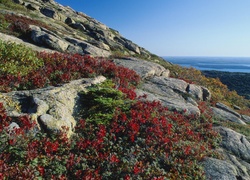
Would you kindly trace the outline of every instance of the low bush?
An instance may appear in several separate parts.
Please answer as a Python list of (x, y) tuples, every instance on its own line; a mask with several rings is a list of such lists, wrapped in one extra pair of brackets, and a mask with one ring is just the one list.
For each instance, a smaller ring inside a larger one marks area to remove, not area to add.
[(49, 54), (44, 52), (40, 53), (33, 52), (32, 50), (25, 48), (21, 45), (10, 43), (1, 42), (0, 47), (2, 65), (1, 63), (2, 70), (0, 72), (0, 91), (4, 91), (30, 89), (45, 87), (51, 85), (56, 85), (71, 81), (76, 79), (89, 77), (93, 77), (97, 75), (102, 75), (113, 80), (118, 88), (129, 96), (134, 96), (136, 95), (129, 90), (132, 89), (140, 82), (140, 77), (133, 71), (123, 67), (119, 67), (109, 60), (101, 59), (96, 59), (89, 56), (83, 56), (76, 54), (74, 55), (58, 53)]
[(1, 51), (0, 58), (0, 75), (24, 76), (37, 69), (43, 66), (43, 61), (42, 59), (37, 57), (37, 53), (30, 49), (22, 45), (18, 45), (14, 43), (8, 42), (4, 42), (0, 40), (0, 53)]
[(24, 38), (29, 40), (30, 26), (30, 25), (34, 25), (36, 26), (45, 28), (50, 30), (53, 31), (53, 28), (50, 27), (44, 23), (40, 21), (28, 18), (24, 16), (21, 16), (13, 14), (2, 14), (0, 20), (3, 24), (0, 29), (3, 32), (7, 34), (10, 34), (15, 36)]
[(7, 30), (10, 24), (11, 23), (8, 23), (3, 15), (0, 15), (0, 32), (7, 33), (9, 32)]
[(23, 6), (19, 4), (14, 3), (13, 0), (0, 0), (0, 5), (3, 5), (5, 8), (13, 10), (14, 9), (16, 10), (14, 11), (19, 11), (24, 12), (28, 10)]
[(106, 81), (105, 83), (100, 86), (96, 86), (88, 88), (87, 92), (82, 93), (80, 94), (81, 100), (81, 104), (83, 104), (82, 113), (82, 118), (86, 119), (87, 122), (90, 122), (98, 124), (105, 124), (105, 125), (109, 124), (113, 117), (115, 112), (116, 108), (119, 108), (124, 110), (128, 110), (131, 104), (131, 101), (126, 99), (123, 93), (117, 89), (114, 88), (115, 84), (109, 81)]

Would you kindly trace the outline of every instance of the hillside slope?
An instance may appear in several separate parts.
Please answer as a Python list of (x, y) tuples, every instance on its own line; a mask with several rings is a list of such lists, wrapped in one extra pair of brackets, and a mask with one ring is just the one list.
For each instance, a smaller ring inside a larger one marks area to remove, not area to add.
[(2, 26), (1, 26), (0, 31), (6, 33), (14, 35), (26, 41), (36, 45), (62, 52), (85, 54), (90, 54), (96, 56), (108, 57), (111, 56), (138, 56), (147, 59), (155, 60), (160, 58), (129, 40), (121, 36), (118, 31), (114, 30), (81, 12), (77, 12), (69, 7), (65, 7), (52, 0), (51, 1), (39, 0), (28, 0), (24, 1), (20, 0), (16, 0), (17, 5), (10, 5), (13, 4), (5, 0), (2, 0), (1, 21)]
[(0, 179), (11, 179), (19, 177), (25, 179), (211, 179), (250, 179), (250, 119), (248, 106), (249, 102), (236, 94), (228, 91), (224, 85), (214, 79), (207, 79), (197, 70), (181, 68), (171, 64), (121, 36), (118, 31), (112, 29), (81, 12), (77, 12), (69, 7), (65, 7), (52, 0), (0, 0), (0, 39), (1, 62), (0, 78)]

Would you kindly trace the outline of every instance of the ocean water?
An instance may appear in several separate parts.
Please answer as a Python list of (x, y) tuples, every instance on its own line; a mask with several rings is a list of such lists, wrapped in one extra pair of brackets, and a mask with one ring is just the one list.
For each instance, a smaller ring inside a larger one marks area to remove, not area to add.
[(250, 73), (250, 57), (192, 57), (168, 56), (164, 56), (163, 58), (168, 61), (182, 66), (185, 67), (193, 67), (200, 70), (213, 70), (231, 72), (243, 72)]

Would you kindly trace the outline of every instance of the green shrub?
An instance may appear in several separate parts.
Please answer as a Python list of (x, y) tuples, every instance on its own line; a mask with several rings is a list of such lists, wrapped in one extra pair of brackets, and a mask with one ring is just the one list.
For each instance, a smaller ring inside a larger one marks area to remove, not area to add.
[(27, 11), (27, 10), (24, 6), (14, 3), (13, 0), (0, 0), (0, 4), (4, 5), (5, 8), (11, 9), (15, 9), (15, 11), (19, 10), (20, 11)]
[(19, 45), (15, 43), (7, 42), (0, 41), (0, 75), (6, 74), (10, 74), (16, 76), (22, 76), (26, 75), (30, 72), (35, 70), (43, 66), (43, 60), (38, 58), (36, 52), (22, 45)]
[(5, 31), (7, 31), (10, 24), (11, 23), (8, 23), (3, 15), (0, 15), (0, 31), (4, 33), (8, 33)]
[(83, 105), (82, 118), (86, 119), (87, 122), (93, 122), (99, 124), (109, 124), (113, 117), (116, 109), (120, 108), (124, 110), (129, 108), (130, 104), (131, 104), (129, 100), (125, 101), (125, 97), (123, 93), (122, 92), (118, 90), (113, 88), (114, 84), (110, 81), (107, 81), (101, 85), (95, 86), (88, 89), (88, 91), (81, 94), (82, 102)]

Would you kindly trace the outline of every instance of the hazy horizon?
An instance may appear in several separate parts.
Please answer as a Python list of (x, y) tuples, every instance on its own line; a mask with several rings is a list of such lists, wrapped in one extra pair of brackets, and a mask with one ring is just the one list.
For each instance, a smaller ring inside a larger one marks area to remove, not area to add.
[(244, 0), (239, 1), (231, 0), (159, 0), (155, 1), (149, 0), (109, 0), (105, 1), (95, 0), (84, 0), (80, 1), (64, 0), (54, 0), (63, 5), (67, 5), (71, 7), (75, 10), (80, 11), (105, 24), (109, 27), (119, 31), (124, 37), (145, 48), (151, 52), (160, 56), (189, 56), (211, 56), (250, 57), (250, 25), (249, 21), (250, 13), (249, 9), (250, 5), (250, 0)]
[(164, 55), (159, 57), (201, 57), (216, 58), (250, 58), (250, 56), (204, 56), (200, 55), (202, 56), (190, 55), (172, 55), (174, 56), (168, 55)]
[(163, 56), (164, 59), (175, 64), (177, 64), (184, 67), (193, 67), (199, 70), (212, 70), (230, 72), (239, 72), (250, 73), (250, 57), (203, 57), (197, 56), (193, 57), (189, 56)]

